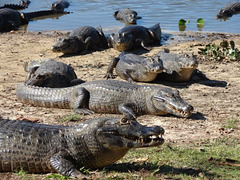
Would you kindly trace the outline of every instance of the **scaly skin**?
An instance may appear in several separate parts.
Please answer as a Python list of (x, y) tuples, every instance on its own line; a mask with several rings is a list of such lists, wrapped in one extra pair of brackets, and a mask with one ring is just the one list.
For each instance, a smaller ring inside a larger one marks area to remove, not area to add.
[(142, 18), (137, 16), (137, 12), (128, 8), (126, 9), (121, 9), (118, 11), (114, 12), (114, 15), (115, 19), (121, 21), (127, 25), (132, 24), (136, 24), (137, 20), (137, 19), (141, 19)]
[(132, 81), (149, 82), (154, 80), (159, 73), (163, 72), (163, 66), (162, 62), (158, 56), (152, 57), (148, 57), (140, 56), (135, 54), (131, 54), (131, 53), (127, 54), (121, 53), (118, 58), (113, 58), (110, 63), (108, 67), (107, 72), (105, 77), (109, 78), (113, 78), (113, 69), (116, 68), (116, 72), (119, 77), (126, 80), (131, 83)]
[(27, 63), (25, 63), (25, 70), (29, 72), (26, 78), (25, 82), (27, 85), (43, 87), (49, 87), (54, 88), (67, 87), (82, 83), (85, 81), (78, 79), (77, 80), (77, 76), (74, 71), (74, 70), (71, 66), (61, 62), (51, 59), (43, 59), (39, 60), (31, 61)]
[(159, 126), (146, 127), (140, 124), (136, 121), (124, 121), (120, 118), (105, 118), (93, 119), (74, 126), (61, 126), (41, 124), (29, 122), (8, 120), (0, 118), (0, 172), (7, 172), (19, 170), (21, 169), (30, 173), (40, 173), (57, 172), (63, 175), (78, 178), (82, 178), (83, 176), (78, 169), (83, 168), (98, 168), (106, 166), (113, 163), (124, 156), (130, 148), (137, 148), (157, 146), (163, 144), (164, 140), (162, 136), (165, 130)]
[(193, 111), (193, 107), (185, 102), (180, 96), (178, 91), (165, 87), (145, 85), (137, 85), (125, 82), (113, 80), (100, 80), (96, 81), (88, 82), (75, 86), (66, 88), (45, 88), (29, 86), (22, 84), (18, 85), (17, 90), (17, 98), (24, 103), (30, 103), (36, 106), (63, 108), (72, 108), (77, 113), (90, 114), (94, 112), (99, 113), (123, 113), (126, 119), (135, 119), (138, 115), (147, 114), (157, 115), (172, 114), (181, 117), (189, 117)]
[(228, 5), (224, 8), (219, 10), (218, 15), (217, 13), (216, 18), (221, 19), (226, 19), (230, 17), (235, 14), (240, 13), (240, 2), (236, 2), (238, 3), (235, 3)]
[(149, 28), (147, 28), (142, 26), (134, 25), (126, 26), (119, 30), (118, 33), (110, 35), (109, 40), (108, 38), (109, 47), (113, 47), (115, 49), (121, 52), (122, 51), (127, 51), (135, 49), (141, 47), (148, 50), (151, 48), (147, 47), (147, 46), (155, 44), (160, 44), (161, 38), (161, 29), (159, 23), (155, 25)]
[(80, 53), (86, 50), (97, 50), (109, 48), (108, 47), (107, 41), (101, 27), (99, 27), (96, 29), (90, 26), (83, 26), (76, 29), (68, 36), (63, 38), (59, 38), (55, 45), (54, 44), (51, 48), (53, 52), (61, 52), (65, 54)]
[(164, 72), (158, 75), (158, 79), (164, 79), (169, 81), (178, 82), (182, 82), (189, 81), (192, 75), (192, 74), (197, 67), (198, 66), (198, 62), (195, 56), (191, 54), (181, 54), (167, 53), (163, 51), (160, 51), (157, 55), (161, 60), (163, 64)]

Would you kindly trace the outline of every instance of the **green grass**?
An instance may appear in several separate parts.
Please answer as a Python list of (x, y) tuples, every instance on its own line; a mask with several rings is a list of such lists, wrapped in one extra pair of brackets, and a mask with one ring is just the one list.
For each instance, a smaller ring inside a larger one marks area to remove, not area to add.
[(69, 114), (71, 115), (67, 115), (63, 117), (60, 119), (59, 118), (59, 122), (74, 121), (79, 121), (77, 120), (81, 119), (82, 116), (79, 114)]
[(16, 175), (24, 177), (27, 173), (22, 169), (20, 170), (15, 172)]
[(228, 119), (224, 126), (222, 127), (229, 129), (235, 129), (239, 126), (236, 126), (239, 124), (239, 120), (236, 118), (231, 118), (233, 119)]
[[(140, 178), (149, 179), (169, 178), (178, 179), (238, 179), (240, 176), (240, 160), (240, 142), (236, 140), (222, 139), (211, 142), (204, 142), (196, 144), (192, 144), (182, 147), (171, 147), (170, 145), (166, 144), (161, 147), (153, 148), (131, 150), (121, 161), (125, 163), (121, 163), (111, 165), (104, 169), (101, 179), (106, 176), (108, 177), (104, 179), (142, 179)], [(134, 162), (140, 158), (149, 160), (138, 163), (140, 162)], [(231, 160), (236, 160), (231, 164), (227, 162)]]

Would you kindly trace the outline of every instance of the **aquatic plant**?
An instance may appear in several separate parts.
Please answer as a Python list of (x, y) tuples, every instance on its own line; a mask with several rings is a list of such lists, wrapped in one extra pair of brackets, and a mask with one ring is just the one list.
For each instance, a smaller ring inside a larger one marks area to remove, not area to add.
[(198, 18), (200, 19), (197, 19), (197, 27), (199, 28), (203, 28), (204, 26), (204, 20), (202, 18)]
[(223, 40), (218, 46), (216, 43), (211, 43), (206, 45), (205, 48), (199, 48), (200, 51), (198, 53), (203, 55), (206, 57), (210, 58), (210, 60), (217, 60), (219, 61), (228, 60), (235, 61), (233, 60), (240, 61), (240, 52), (236, 47), (235, 49), (235, 45), (234, 41), (232, 41), (228, 42), (227, 40)]
[(187, 21), (183, 19), (180, 19), (178, 23), (179, 31), (185, 31), (186, 27), (186, 23)]

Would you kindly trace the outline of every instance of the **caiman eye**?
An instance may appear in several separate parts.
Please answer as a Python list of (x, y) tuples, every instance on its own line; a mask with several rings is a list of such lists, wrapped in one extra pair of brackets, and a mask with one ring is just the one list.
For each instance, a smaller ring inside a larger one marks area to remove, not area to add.
[(148, 60), (150, 62), (154, 62), (154, 59), (149, 57)]
[(127, 119), (123, 117), (123, 118), (120, 119), (120, 124), (122, 125), (126, 124), (130, 124), (130, 120)]
[(170, 98), (174, 97), (175, 96), (171, 93), (169, 93), (165, 95)]

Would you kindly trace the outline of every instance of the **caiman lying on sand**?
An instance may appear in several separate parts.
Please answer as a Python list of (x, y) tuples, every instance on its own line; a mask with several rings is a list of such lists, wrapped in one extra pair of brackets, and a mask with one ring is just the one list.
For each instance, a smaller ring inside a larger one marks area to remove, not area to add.
[(230, 4), (225, 7), (224, 8), (219, 10), (218, 15), (217, 13), (216, 18), (223, 19), (225, 19), (231, 17), (235, 14), (240, 13), (240, 2), (235, 3), (231, 4)]
[(78, 79), (76, 74), (74, 70), (70, 65), (60, 62), (57, 61), (53, 59), (42, 59), (40, 60), (35, 60), (28, 62), (25, 63), (25, 67), (23, 68), (29, 73), (26, 77), (25, 83), (28, 85), (34, 86), (45, 87), (58, 88), (63, 87), (67, 87), (83, 83), (84, 81), (80, 79)]
[(117, 75), (123, 79), (124, 79), (131, 83), (134, 81), (147, 82), (153, 81), (157, 76), (158, 74), (163, 72), (163, 64), (159, 56), (147, 57), (142, 56), (130, 53), (125, 54), (123, 51), (118, 57), (112, 59), (108, 67), (107, 72), (105, 77), (108, 79), (109, 78), (113, 78), (113, 70), (115, 67)]
[(159, 51), (157, 55), (161, 60), (162, 61), (164, 70), (163, 73), (158, 74), (158, 75), (157, 79), (161, 80), (163, 79), (164, 80), (176, 82), (182, 82), (189, 81), (191, 77), (193, 72), (194, 72), (198, 65), (198, 62), (196, 58), (197, 57), (192, 54), (188, 54), (186, 53), (180, 54), (168, 53), (163, 51)]
[(85, 177), (79, 170), (81, 168), (93, 169), (103, 167), (113, 163), (121, 158), (132, 148), (140, 148), (157, 146), (163, 144), (164, 140), (162, 137), (164, 130), (162, 127), (158, 126), (147, 127), (140, 124), (136, 121), (128, 121), (121, 119), (104, 117), (106, 118), (93, 119), (74, 126), (47, 125), (29, 122), (8, 120), (0, 118), (0, 172), (5, 172), (16, 171), (21, 169), (30, 173), (40, 173), (57, 172), (66, 176), (71, 176), (78, 179)]
[(59, 38), (55, 45), (54, 44), (51, 48), (53, 52), (61, 52), (65, 54), (80, 53), (86, 50), (97, 50), (104, 49), (108, 48), (108, 44), (105, 36), (103, 32), (101, 27), (96, 28), (96, 29), (90, 26), (83, 26), (78, 28), (71, 32), (72, 33), (68, 36), (63, 38)]
[(151, 49), (147, 46), (151, 45), (158, 44), (160, 45), (161, 37), (161, 31), (160, 24), (158, 23), (153, 26), (149, 28), (143, 27), (145, 26), (132, 25), (124, 27), (121, 29), (115, 34), (111, 34), (108, 39), (109, 48), (110, 47), (112, 47), (117, 50), (121, 52), (122, 51), (127, 51), (135, 49), (141, 47), (148, 50)]
[(31, 12), (25, 13), (21, 12), (8, 8), (2, 8), (4, 9), (0, 9), (0, 32), (4, 32), (13, 30), (17, 30), (21, 25), (28, 24), (30, 20), (32, 20), (35, 18), (42, 16), (47, 16), (51, 15), (69, 13), (67, 12), (51, 10), (41, 11)]
[(189, 117), (193, 111), (193, 107), (185, 102), (180, 96), (178, 91), (166, 87), (145, 85), (137, 85), (125, 82), (113, 80), (96, 80), (98, 81), (87, 82), (76, 86), (65, 88), (44, 88), (32, 86), (28, 86), (24, 84), (19, 84), (16, 91), (18, 99), (25, 103), (30, 103), (36, 106), (64, 108), (72, 108), (77, 113), (90, 114), (94, 112), (99, 113), (115, 113), (117, 114), (122, 113), (128, 119), (135, 119), (139, 115), (147, 114), (158, 115), (172, 114), (181, 117)]

